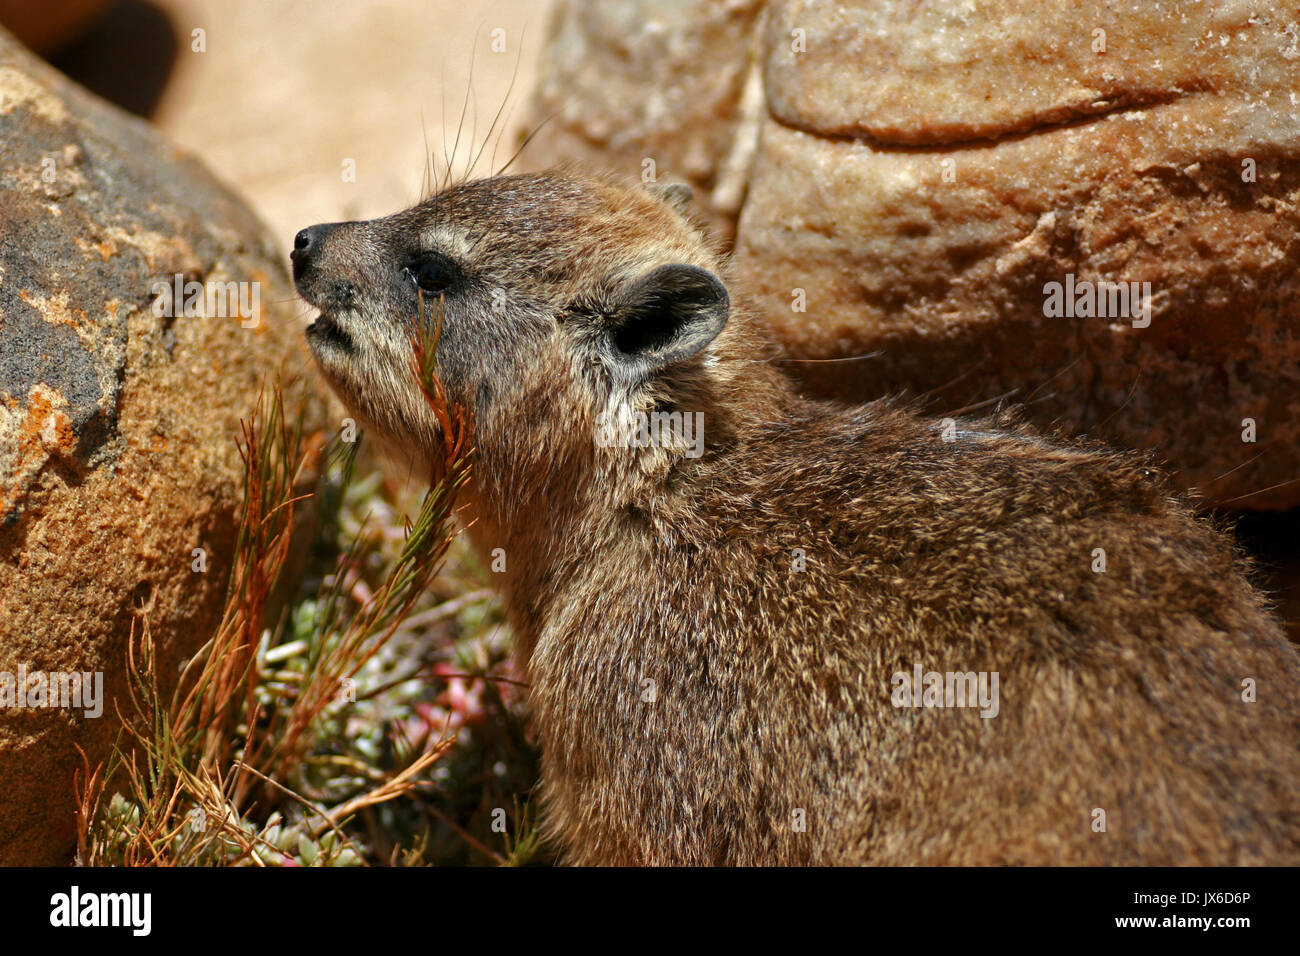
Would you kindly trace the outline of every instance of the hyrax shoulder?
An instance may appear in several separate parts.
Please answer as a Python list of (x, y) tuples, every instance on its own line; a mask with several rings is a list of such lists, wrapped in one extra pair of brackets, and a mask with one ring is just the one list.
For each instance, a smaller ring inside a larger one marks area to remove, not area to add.
[(577, 863), (1235, 863), (1300, 862), (1300, 661), (1246, 579), (1230, 539), (1196, 517), (1137, 456), (1043, 439), (1004, 422), (934, 422), (888, 402), (845, 408), (802, 400), (773, 365), (714, 249), (677, 207), (678, 197), (561, 172), (466, 182), (390, 218), (313, 227), (298, 234), (293, 262), (299, 291), (322, 312), (307, 334), (320, 366), (345, 402), (384, 442), (424, 464), (436, 459), (440, 434), (411, 374), (409, 332), (421, 294), (442, 297), (438, 371), (450, 397), (473, 411), (475, 454), (465, 496), (476, 548), (507, 555), (501, 582), (542, 743), (549, 830)]

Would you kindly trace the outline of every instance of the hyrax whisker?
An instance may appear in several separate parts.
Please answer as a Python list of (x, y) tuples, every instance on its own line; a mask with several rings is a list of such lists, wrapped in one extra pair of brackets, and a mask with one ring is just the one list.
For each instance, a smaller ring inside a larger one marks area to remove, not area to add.
[(1135, 373), (1130, 389), (1124, 401), (1109, 415), (1090, 430), (1101, 431), (1117, 416), (1127, 408), (1135, 396), (1141, 375), (1140, 367)]
[(420, 114), (423, 144), (424, 169), (420, 188), (419, 201), (422, 201), (434, 193), (433, 160), (429, 145), (426, 121), (422, 105)]
[(494, 172), (494, 177), (503, 175), (509, 170), (536, 135), (553, 119), (559, 115), (558, 111), (553, 111), (537, 123), (520, 141), (519, 145), (506, 163)]
[[(474, 70), (479, 42), (482, 30), (482, 22), (476, 29), (474, 42), (471, 49), (465, 96), (462, 105), (462, 109), (452, 148), (451, 160), (448, 167), (448, 185), (457, 181), (452, 178), (452, 171), (451, 166), (459, 154), (458, 150), (466, 115), (472, 98)], [(466, 177), (472, 174), (467, 170)]]
[[(1249, 466), (1264, 456), (1265, 452), (1261, 451), (1246, 461), (1222, 473), (1209, 481), (1207, 484), (1213, 484), (1218, 482), (1231, 475), (1242, 468)], [(1253, 492), (1250, 494), (1257, 494), (1260, 492)]]
[(468, 174), (472, 176), (484, 151), (494, 132), (498, 130), (498, 124), (501, 124), (496, 145), (494, 144), (492, 157), (495, 161), (495, 151), (500, 139), (506, 129), (506, 125), (503, 121), (503, 114), (508, 115), (507, 108), (511, 101), (520, 69), (526, 26), (521, 28), (520, 36), (516, 49), (515, 61), (509, 83), (506, 91), (500, 102), (491, 124), (481, 143), (478, 153), (474, 155)]
[(1300, 476), (1292, 479), (1286, 480), (1264, 488), (1255, 490), (1235, 497), (1223, 500), (1220, 504), (1225, 504), (1246, 499), (1300, 482)]
[(975, 411), (992, 406), (998, 407), (1013, 397), (1020, 389), (1014, 388), (1003, 393), (972, 404), (948, 411), (948, 416), (958, 416), (967, 415)]
[(1037, 401), (1045, 401), (1046, 397), (1042, 399), (1038, 398), (1040, 392), (1059, 378), (1079, 365), (1082, 360), (1082, 356), (1078, 356), (1068, 362), (1064, 363), (1053, 373), (1040, 381), (1026, 397), (1022, 404), (1029, 405)]

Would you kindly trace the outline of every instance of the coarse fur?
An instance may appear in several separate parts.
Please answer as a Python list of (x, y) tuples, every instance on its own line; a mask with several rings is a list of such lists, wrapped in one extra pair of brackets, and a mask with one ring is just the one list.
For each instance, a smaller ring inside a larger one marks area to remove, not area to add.
[[(475, 453), (464, 497), (472, 543), (486, 561), (505, 555), (500, 582), (542, 752), (547, 831), (575, 864), (1235, 864), (1300, 862), (1300, 660), (1251, 584), (1230, 538), (1196, 516), (1141, 456), (1036, 435), (1002, 418), (944, 427), (893, 402), (847, 407), (804, 400), (776, 368), (717, 252), (680, 208), (680, 193), (623, 187), (607, 179), (564, 170), (459, 184), (396, 216), (304, 230), (294, 256), (297, 287), (323, 314), (307, 333), (320, 366), (346, 405), (374, 434), (418, 468), (437, 467), (438, 427), (411, 374), (409, 333), (418, 310), (417, 276), (434, 275), (444, 311), (436, 368), (451, 398), (473, 411)], [(894, 674), (996, 671), (1001, 695), (996, 717), (976, 708), (894, 707)], [(704, 413), (704, 453), (692, 458), (672, 439), (650, 447), (606, 447), (594, 439), (602, 422), (649, 410)]]

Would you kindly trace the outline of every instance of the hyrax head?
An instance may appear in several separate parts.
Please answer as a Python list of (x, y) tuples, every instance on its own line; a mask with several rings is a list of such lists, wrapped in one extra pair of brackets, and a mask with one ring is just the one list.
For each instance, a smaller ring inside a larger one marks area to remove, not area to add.
[(435, 355), (437, 375), (451, 400), (472, 412), (476, 447), (508, 441), (500, 431), (557, 430), (566, 436), (590, 435), (594, 418), (609, 407), (644, 406), (663, 400), (677, 381), (702, 365), (710, 345), (728, 320), (729, 300), (708, 241), (679, 211), (686, 194), (681, 187), (647, 190), (564, 173), (495, 177), (455, 186), (408, 210), (376, 220), (315, 225), (297, 234), (291, 256), (297, 291), (322, 313), (306, 332), (319, 367), (350, 410), (389, 447), (416, 463), (430, 463), (440, 445), (439, 425), (419, 387), (412, 360), (412, 337), (420, 322), (441, 322)]

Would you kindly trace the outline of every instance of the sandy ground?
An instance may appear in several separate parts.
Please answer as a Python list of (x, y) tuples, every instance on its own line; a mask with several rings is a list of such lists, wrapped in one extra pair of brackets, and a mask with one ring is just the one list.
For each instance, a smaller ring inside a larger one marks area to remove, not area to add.
[[(442, 171), (463, 111), (467, 113), (454, 166), (464, 169), (473, 149), (485, 146), (476, 173), (486, 173), (506, 162), (517, 144), (550, 11), (549, 0), (489, 0), (485, 2), (423, 0), (159, 0), (177, 41), (174, 61), (151, 119), (174, 141), (204, 158), (209, 167), (249, 199), (287, 249), (296, 230), (316, 222), (381, 215), (405, 207), (420, 198), (425, 178), (425, 135)], [(206, 53), (191, 50), (192, 30), (206, 30)], [(488, 140), (492, 117), (504, 104), (507, 116)], [(355, 182), (344, 179), (344, 163), (355, 162)]]

